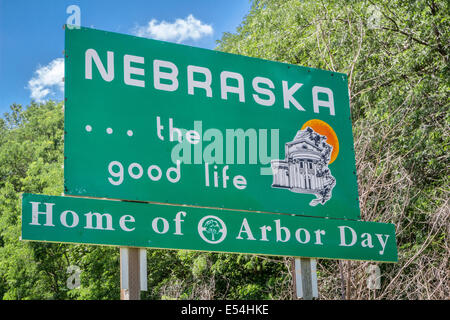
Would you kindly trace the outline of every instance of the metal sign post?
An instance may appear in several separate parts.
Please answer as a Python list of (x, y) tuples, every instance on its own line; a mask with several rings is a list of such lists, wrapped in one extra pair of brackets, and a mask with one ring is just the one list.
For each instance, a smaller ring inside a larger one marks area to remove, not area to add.
[(316, 272), (316, 259), (304, 258), (296, 258), (295, 261), (294, 282), (295, 280), (297, 298), (301, 298), (304, 300), (311, 300), (314, 298), (318, 299), (317, 273)]
[(121, 300), (140, 300), (140, 291), (147, 291), (147, 280), (146, 249), (127, 247), (120, 247), (120, 277), (121, 289), (120, 296)]

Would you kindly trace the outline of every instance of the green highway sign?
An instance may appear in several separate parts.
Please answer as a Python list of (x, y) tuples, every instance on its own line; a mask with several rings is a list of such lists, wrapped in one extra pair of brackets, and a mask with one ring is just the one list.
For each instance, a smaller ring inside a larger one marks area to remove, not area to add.
[[(65, 155), (64, 170), (66, 195), (97, 197), (238, 210), (350, 219), (360, 219), (347, 79), (344, 74), (236, 55), (81, 27), (65, 29)], [(241, 219), (244, 213), (235, 211), (217, 211), (219, 216), (228, 219)], [(312, 248), (323, 251), (320, 246), (300, 246), (296, 244), (295, 249), (312, 256)], [(248, 215), (248, 220), (261, 219), (273, 220), (278, 216)], [(317, 220), (330, 226), (329, 235), (337, 232), (333, 221)], [(249, 247), (267, 247), (267, 242), (251, 241)], [(230, 240), (230, 248), (237, 251), (242, 241)], [(290, 250), (268, 246), (267, 251), (274, 254), (277, 248), (286, 254)], [(342, 246), (341, 251), (353, 257), (354, 250)], [(158, 207), (157, 212), (167, 212), (176, 207)], [(192, 215), (207, 209), (189, 209)], [(368, 224), (374, 228), (386, 228), (378, 224)], [(196, 239), (206, 248), (211, 245)], [(355, 222), (357, 227), (364, 229), (361, 223)], [(77, 228), (66, 230), (70, 235)], [(291, 242), (295, 243), (294, 229)], [(288, 222), (291, 218), (280, 216)], [(363, 253), (373, 258), (377, 256)]]
[(259, 213), (206, 208), (96, 199), (28, 194), (22, 194), (22, 240), (28, 240), (106, 245), (193, 250), (287, 256), (342, 259), (368, 260), (390, 262), (397, 262), (397, 253), (394, 224), (297, 216), (282, 214)]

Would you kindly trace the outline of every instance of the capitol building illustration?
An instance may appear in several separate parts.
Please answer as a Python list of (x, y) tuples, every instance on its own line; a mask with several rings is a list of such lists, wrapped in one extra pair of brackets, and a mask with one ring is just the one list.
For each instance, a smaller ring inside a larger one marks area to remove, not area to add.
[(311, 194), (317, 196), (309, 203), (312, 207), (326, 202), (332, 197), (332, 190), (336, 184), (336, 179), (332, 176), (328, 166), (332, 150), (332, 146), (324, 141), (328, 138), (317, 133), (311, 127), (307, 127), (303, 130), (299, 130), (295, 136), (294, 140), (285, 144), (285, 160), (272, 160), (271, 164), (273, 176), (272, 188), (278, 188), (287, 189), (293, 192), (307, 194)]

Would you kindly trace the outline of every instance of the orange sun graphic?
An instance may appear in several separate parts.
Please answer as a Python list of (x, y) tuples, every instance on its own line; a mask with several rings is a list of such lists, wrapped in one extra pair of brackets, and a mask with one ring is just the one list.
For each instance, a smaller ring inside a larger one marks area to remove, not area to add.
[(307, 126), (308, 127), (312, 128), (315, 132), (319, 134), (327, 137), (326, 143), (333, 147), (331, 155), (329, 164), (333, 163), (337, 157), (339, 152), (339, 142), (336, 134), (330, 125), (323, 121), (318, 119), (313, 119), (308, 121), (302, 126), (301, 130), (305, 130)]

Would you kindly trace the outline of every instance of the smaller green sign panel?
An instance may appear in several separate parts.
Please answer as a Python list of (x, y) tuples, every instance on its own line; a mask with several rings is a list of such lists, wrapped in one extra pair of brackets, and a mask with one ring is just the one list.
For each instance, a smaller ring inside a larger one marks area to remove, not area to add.
[(390, 262), (397, 262), (397, 250), (394, 224), (344, 220), (276, 214), (258, 213), (158, 204), (28, 194), (22, 194), (22, 239), (27, 240), (141, 247), (242, 253), (338, 259), (368, 260)]

